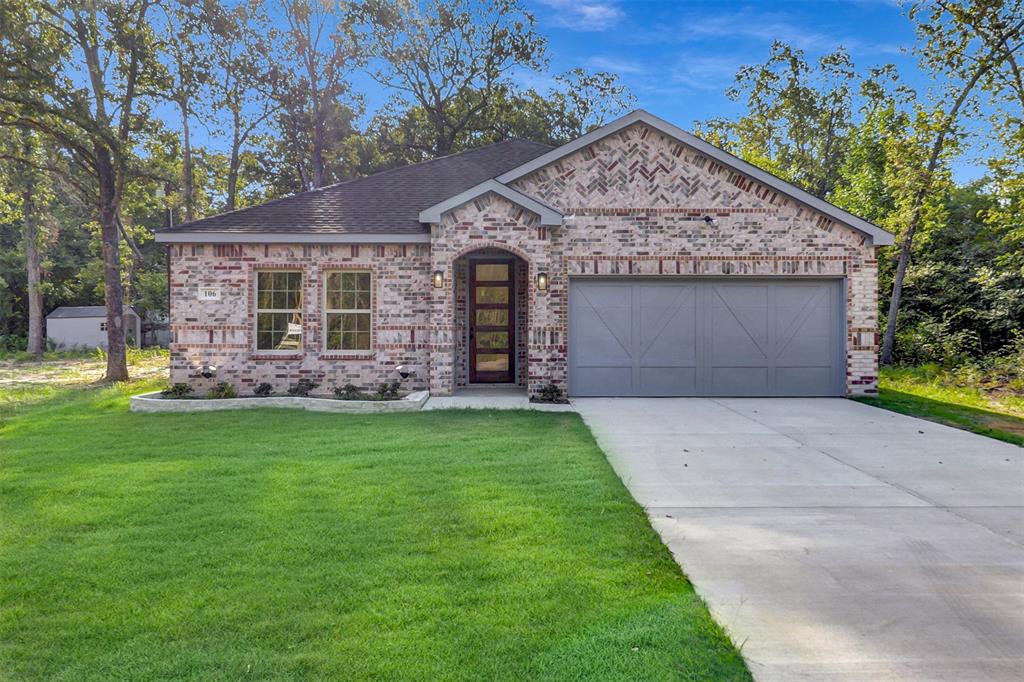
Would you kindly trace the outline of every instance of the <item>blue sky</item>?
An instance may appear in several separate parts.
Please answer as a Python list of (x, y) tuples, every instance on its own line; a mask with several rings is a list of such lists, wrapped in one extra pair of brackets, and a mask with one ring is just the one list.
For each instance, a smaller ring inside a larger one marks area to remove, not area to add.
[[(774, 40), (781, 40), (805, 51), (809, 61), (844, 45), (861, 71), (887, 63), (895, 63), (905, 82), (923, 96), (936, 85), (920, 70), (910, 49), (916, 41), (912, 26), (897, 0), (800, 0), (731, 2), (722, 0), (522, 0), (537, 18), (539, 31), (549, 38), (549, 67), (545, 73), (521, 72), (515, 76), (520, 83), (546, 90), (553, 75), (575, 67), (615, 72), (636, 96), (636, 105), (689, 130), (695, 121), (718, 116), (734, 116), (742, 111), (742, 104), (730, 101), (724, 94), (740, 65), (763, 63)], [(363, 95), (369, 117), (391, 95), (363, 73), (352, 77), (354, 89)], [(954, 162), (954, 175), (961, 183), (981, 176), (984, 169), (968, 157)], [(198, 130), (198, 143), (218, 144)], [(160, 110), (171, 121), (176, 113)]]
[[(895, 63), (904, 80), (923, 96), (934, 84), (922, 73), (909, 49), (916, 43), (913, 28), (897, 0), (805, 0), (733, 2), (721, 0), (523, 0), (528, 10), (536, 15), (540, 31), (548, 37), (550, 65), (547, 74), (521, 73), (516, 77), (522, 84), (547, 89), (552, 75), (577, 66), (616, 73), (635, 95), (638, 106), (689, 130), (695, 120), (740, 114), (743, 106), (726, 98), (725, 93), (740, 65), (763, 63), (774, 40), (781, 40), (805, 51), (809, 61), (844, 45), (860, 70), (887, 63)], [(387, 97), (370, 79), (359, 78), (356, 86), (364, 91), (371, 111)], [(963, 182), (981, 176), (984, 170), (967, 158), (954, 163), (956, 179)]]

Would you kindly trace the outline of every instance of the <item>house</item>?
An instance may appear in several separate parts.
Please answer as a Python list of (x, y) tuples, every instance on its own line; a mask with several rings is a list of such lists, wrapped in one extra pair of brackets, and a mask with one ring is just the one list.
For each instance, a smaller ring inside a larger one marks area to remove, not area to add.
[[(107, 348), (107, 319), (105, 306), (60, 306), (46, 316), (46, 338), (58, 348), (66, 349), (75, 348)], [(126, 343), (132, 346), (138, 346), (141, 335), (141, 322), (138, 314), (132, 307), (125, 307), (123, 318), (125, 327)]]
[[(319, 382), (323, 391), (349, 383), (367, 387), (396, 379), (396, 366), (416, 369), (404, 386), (446, 395), (473, 383), (515, 384), (535, 393), (552, 383), (574, 396), (836, 396), (875, 392), (877, 379), (877, 246), (893, 243), (888, 233), (749, 164), (644, 111), (636, 111), (558, 148), (515, 139), (162, 230), (156, 239), (168, 245), (171, 300), (171, 381), (198, 385), (227, 380), (242, 392), (263, 381), (280, 390), (303, 377)], [(217, 368), (212, 377), (202, 378), (203, 366)]]

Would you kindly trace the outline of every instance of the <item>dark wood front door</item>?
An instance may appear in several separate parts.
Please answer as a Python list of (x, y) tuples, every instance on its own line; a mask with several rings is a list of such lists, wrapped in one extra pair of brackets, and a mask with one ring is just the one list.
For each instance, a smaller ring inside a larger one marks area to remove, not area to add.
[(515, 317), (514, 262), (509, 260), (474, 260), (470, 262), (469, 303), (470, 383), (510, 383), (514, 382), (515, 348)]

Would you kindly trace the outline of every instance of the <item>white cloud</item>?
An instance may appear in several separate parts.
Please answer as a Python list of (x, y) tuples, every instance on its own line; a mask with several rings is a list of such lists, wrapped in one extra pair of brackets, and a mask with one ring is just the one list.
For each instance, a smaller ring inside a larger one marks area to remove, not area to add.
[(623, 18), (624, 14), (615, 2), (607, 0), (540, 0), (541, 4), (545, 5), (552, 11), (554, 21), (557, 25), (579, 31), (602, 31), (612, 27)]

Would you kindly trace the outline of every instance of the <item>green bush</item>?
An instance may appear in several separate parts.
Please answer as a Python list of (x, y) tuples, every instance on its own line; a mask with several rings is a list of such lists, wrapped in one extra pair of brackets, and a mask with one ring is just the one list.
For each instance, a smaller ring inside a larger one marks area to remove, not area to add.
[(270, 397), (273, 393), (273, 386), (267, 382), (263, 382), (258, 385), (254, 390), (254, 395), (258, 397)]
[(289, 387), (288, 394), (292, 396), (305, 397), (311, 392), (319, 386), (319, 384), (309, 379), (304, 378)]
[(894, 359), (898, 364), (911, 365), (937, 364), (946, 367), (953, 367), (965, 364), (981, 353), (978, 333), (972, 330), (952, 330), (947, 323), (931, 320), (924, 320), (897, 332), (894, 347)]
[(179, 399), (188, 397), (193, 392), (193, 388), (187, 383), (176, 383), (164, 390), (160, 394), (166, 397)]
[(211, 399), (228, 399), (237, 397), (237, 392), (233, 386), (227, 382), (219, 382), (208, 393), (207, 397)]
[(27, 347), (27, 337), (18, 335), (8, 334), (10, 335), (0, 335), (0, 352), (11, 353), (26, 351)]
[(343, 400), (367, 400), (369, 398), (362, 389), (350, 383), (343, 386), (334, 388), (333, 392), (336, 398)]
[(378, 399), (383, 400), (395, 400), (399, 399), (400, 382), (396, 381), (389, 383), (381, 383), (376, 394)]
[(561, 403), (565, 401), (563, 391), (560, 387), (553, 383), (549, 383), (541, 388), (537, 395), (537, 400), (541, 402), (557, 403)]

